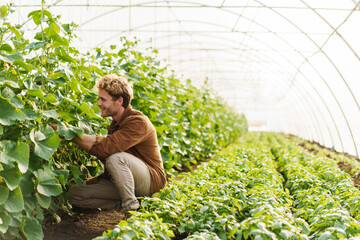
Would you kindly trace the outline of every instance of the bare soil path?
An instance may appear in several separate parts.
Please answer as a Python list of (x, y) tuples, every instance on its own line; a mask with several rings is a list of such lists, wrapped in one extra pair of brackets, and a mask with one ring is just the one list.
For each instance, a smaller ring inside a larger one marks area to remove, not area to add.
[(108, 230), (112, 230), (121, 220), (125, 219), (125, 215), (116, 211), (112, 210), (86, 209), (75, 209), (74, 212), (74, 216), (70, 216), (66, 214), (61, 215), (61, 223), (48, 222), (43, 226), (44, 240), (90, 240), (96, 237), (101, 236), (104, 231)]

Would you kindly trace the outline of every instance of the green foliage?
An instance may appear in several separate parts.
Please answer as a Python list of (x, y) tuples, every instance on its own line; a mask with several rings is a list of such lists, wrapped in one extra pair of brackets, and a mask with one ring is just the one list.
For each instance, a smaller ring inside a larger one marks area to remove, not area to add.
[(284, 139), (277, 140), (282, 146), (277, 145), (273, 140), (273, 151), (279, 162), (280, 167), (287, 178), (286, 186), (288, 187), (296, 199), (294, 203), (297, 210), (295, 215), (303, 218), (309, 222), (310, 226), (310, 234), (312, 238), (323, 239), (339, 239), (355, 237), (360, 235), (360, 223), (355, 219), (358, 219), (358, 211), (354, 211), (353, 205), (357, 204), (351, 200), (359, 196), (359, 190), (355, 188), (353, 183), (348, 174), (341, 171), (333, 160), (321, 157), (316, 157), (295, 144)]
[[(291, 212), (292, 198), (289, 193), (283, 189), (283, 178), (276, 170), (271, 153), (267, 151), (247, 149), (245, 145), (232, 145), (219, 153), (210, 161), (201, 165), (193, 174), (186, 175), (181, 181), (172, 182), (164, 189), (150, 198), (142, 199), (142, 209), (134, 214), (128, 221), (127, 228), (119, 227), (115, 232), (107, 232), (97, 239), (109, 239), (113, 236), (122, 237), (130, 231), (137, 233), (132, 239), (146, 239), (141, 235), (143, 231), (138, 227), (140, 222), (150, 228), (156, 228), (161, 231), (156, 225), (156, 221), (148, 221), (150, 216), (156, 215), (171, 233), (162, 231), (170, 237), (174, 234), (176, 238), (189, 239), (309, 239), (304, 231), (310, 227), (303, 219), (293, 217)], [(146, 238), (147, 239), (157, 239), (151, 236)]]
[[(26, 239), (42, 239), (41, 226), (44, 220), (43, 209), (56, 212), (60, 204), (66, 204), (65, 189), (74, 184), (80, 184), (87, 178), (101, 173), (103, 168), (99, 161), (67, 141), (83, 133), (98, 134), (106, 134), (106, 128), (110, 121), (100, 117), (100, 109), (96, 106), (97, 95), (93, 90), (96, 79), (106, 74), (113, 73), (126, 76), (133, 86), (135, 95), (132, 104), (134, 108), (144, 112), (155, 125), (166, 171), (170, 175), (190, 164), (207, 159), (216, 151), (231, 143), (247, 130), (246, 120), (243, 115), (236, 114), (209, 91), (205, 89), (199, 90), (188, 83), (184, 85), (172, 74), (157, 61), (155, 51), (148, 56), (135, 50), (137, 42), (121, 38), (119, 42), (120, 47), (111, 46), (109, 51), (99, 49), (86, 53), (81, 53), (72, 46), (72, 40), (76, 37), (73, 33), (76, 24), (60, 24), (59, 19), (44, 9), (32, 11), (28, 16), (33, 22), (37, 32), (32, 39), (26, 39), (21, 26), (11, 24), (6, 17), (12, 12), (11, 6), (2, 5), (0, 9), (0, 158), (0, 238), (9, 239), (20, 238), (20, 232)], [(49, 127), (49, 123), (58, 125), (58, 132)], [(60, 140), (59, 135), (63, 136), (66, 140)]]
[[(122, 223), (113, 231), (108, 231), (96, 239), (115, 239), (124, 238), (130, 231), (132, 239), (158, 239), (152, 235), (143, 235), (144, 228), (156, 229), (169, 237), (175, 235), (175, 239), (356, 239), (360, 237), (359, 206), (359, 190), (355, 188), (348, 174), (341, 171), (332, 159), (321, 157), (316, 157), (299, 147), (281, 134), (265, 133), (248, 133), (240, 139), (239, 143), (223, 150), (210, 161), (201, 165), (196, 172), (185, 176), (182, 180), (171, 182), (165, 189), (149, 198), (142, 199), (142, 209), (138, 212), (134, 212), (124, 228)], [(158, 226), (156, 222), (161, 222), (163, 226)]]

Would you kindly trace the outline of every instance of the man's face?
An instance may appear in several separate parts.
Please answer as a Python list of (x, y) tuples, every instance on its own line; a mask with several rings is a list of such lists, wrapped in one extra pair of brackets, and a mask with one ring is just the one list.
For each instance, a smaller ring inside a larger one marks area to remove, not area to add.
[(108, 93), (106, 90), (100, 89), (98, 95), (99, 99), (97, 103), (101, 110), (101, 116), (104, 117), (110, 117), (108, 116), (114, 117), (119, 111), (121, 107), (122, 103), (122, 99), (121, 97), (118, 99), (114, 101), (112, 98), (112, 96), (108, 94)]

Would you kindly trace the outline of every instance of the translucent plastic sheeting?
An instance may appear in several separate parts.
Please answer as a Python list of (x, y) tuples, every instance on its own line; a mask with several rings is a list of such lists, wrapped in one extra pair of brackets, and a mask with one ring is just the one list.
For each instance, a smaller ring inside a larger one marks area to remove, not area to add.
[[(179, 75), (181, 79), (191, 79), (196, 86), (201, 87), (207, 78), (207, 85), (237, 111), (245, 113), (249, 121), (250, 130), (284, 131), (322, 144), (358, 156), (360, 151), (360, 29), (358, 25), (360, 18), (359, 0), (240, 0), (162, 1), (130, 0), (126, 1), (112, 0), (103, 1), (87, 0), (79, 1), (59, 0), (57, 1), (46, 1), (43, 7), (60, 16), (63, 23), (74, 22), (79, 25), (77, 32), (77, 46), (81, 50), (98, 47), (107, 48), (111, 45), (119, 43), (119, 38), (125, 36), (131, 40), (133, 36), (140, 40), (139, 50), (144, 50), (151, 46), (159, 51), (159, 58)], [(27, 17), (28, 12), (41, 8), (41, 1), (18, 1), (13, 1), (16, 12), (13, 16), (13, 21), (26, 26), (29, 36), (37, 31)]]

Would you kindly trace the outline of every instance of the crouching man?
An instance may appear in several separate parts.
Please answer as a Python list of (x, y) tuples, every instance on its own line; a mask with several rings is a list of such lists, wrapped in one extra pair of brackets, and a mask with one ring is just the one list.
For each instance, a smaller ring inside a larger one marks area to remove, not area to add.
[[(136, 197), (149, 196), (163, 188), (166, 184), (166, 178), (161, 157), (155, 128), (148, 118), (142, 112), (132, 109), (130, 104), (132, 99), (133, 93), (131, 86), (125, 78), (112, 74), (101, 77), (97, 85), (99, 99), (97, 105), (101, 108), (101, 117), (111, 117), (112, 121), (108, 129), (108, 136), (103, 138), (99, 136), (83, 134), (82, 138), (76, 137), (71, 140), (81, 148), (100, 159), (104, 163), (105, 171), (102, 175), (88, 180), (85, 185), (72, 187), (69, 191), (69, 200), (72, 205), (85, 208), (94, 208), (115, 209), (124, 213), (128, 211), (139, 209), (139, 203)], [(52, 126), (55, 130), (57, 126)]]

